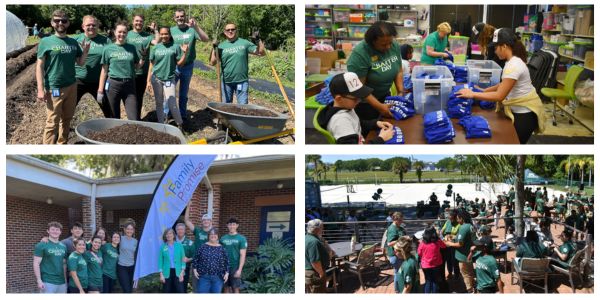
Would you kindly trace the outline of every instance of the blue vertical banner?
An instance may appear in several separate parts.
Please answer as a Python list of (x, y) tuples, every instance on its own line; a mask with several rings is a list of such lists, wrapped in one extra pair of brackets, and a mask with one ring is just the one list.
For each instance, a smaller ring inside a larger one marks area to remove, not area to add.
[(215, 159), (217, 155), (177, 155), (164, 172), (154, 191), (153, 200), (147, 216), (142, 235), (139, 241), (134, 274), (134, 282), (147, 275), (158, 272), (158, 261), (159, 249), (163, 242), (162, 238), (164, 230), (171, 228), (187, 205), (197, 187), (207, 172), (210, 166)]

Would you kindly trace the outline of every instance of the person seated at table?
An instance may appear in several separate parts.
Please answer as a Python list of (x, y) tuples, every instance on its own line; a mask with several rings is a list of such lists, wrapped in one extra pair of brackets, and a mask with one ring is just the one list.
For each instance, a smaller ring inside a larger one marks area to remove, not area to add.
[(402, 61), (402, 71), (404, 75), (409, 74), (410, 76), (411, 72), (410, 65), (410, 61), (413, 57), (413, 52), (414, 50), (412, 46), (408, 44), (404, 44), (400, 46), (400, 50)]
[(533, 230), (529, 230), (526, 234), (525, 240), (518, 244), (516, 248), (516, 253), (514, 259), (517, 264), (520, 264), (522, 258), (542, 258), (548, 255), (548, 249), (543, 245), (539, 239), (537, 232)]
[(369, 96), (365, 97), (365, 101), (357, 105), (356, 112), (360, 118), (368, 120), (378, 118), (380, 115), (384, 117), (392, 117), (390, 110), (391, 105), (384, 104), (385, 98), (391, 95), (392, 84), (396, 87), (397, 95), (403, 95), (404, 91), (401, 51), (399, 43), (395, 40), (398, 33), (393, 23), (382, 21), (377, 21), (368, 28), (364, 35), (364, 40), (360, 42), (354, 47), (350, 56), (347, 61), (347, 71), (356, 73), (363, 84), (373, 89)]
[(430, 226), (425, 229), (423, 235), (421, 242), (419, 244), (417, 251), (421, 267), (425, 276), (425, 280), (424, 293), (438, 293), (442, 284), (443, 279), (444, 267), (441, 250), (447, 247), (442, 240), (440, 240), (434, 227)]
[(397, 274), (398, 279), (395, 285), (395, 290), (399, 293), (418, 293), (420, 285), (420, 276), (418, 272), (417, 261), (413, 254), (411, 253), (412, 249), (412, 238), (405, 236), (401, 236), (394, 245), (394, 253), (398, 260), (402, 260), (402, 263), (396, 274)]
[(568, 268), (571, 260), (576, 252), (576, 246), (572, 240), (573, 235), (573, 231), (569, 230), (570, 229), (565, 229), (560, 236), (562, 243), (559, 247), (554, 247), (552, 251), (552, 258), (551, 263), (558, 266), (562, 268)]
[[(363, 85), (356, 74), (350, 72), (335, 75), (331, 80), (329, 87), (330, 92), (334, 99), (332, 103), (326, 106), (320, 113), (317, 120), (320, 126), (327, 129), (335, 138), (337, 144), (382, 144), (392, 138), (394, 134), (393, 126), (389, 122), (379, 121), (375, 119), (368, 120), (360, 119), (354, 110), (362, 98), (369, 96), (374, 91), (370, 87)], [(378, 136), (371, 140), (365, 142), (365, 137), (369, 131), (377, 128), (381, 128)]]
[(482, 255), (475, 261), (475, 272), (477, 284), (476, 288), (478, 293), (504, 293), (504, 285), (500, 277), (500, 274), (496, 260), (492, 254), (491, 254), (493, 250), (490, 245), (493, 244), (491, 240), (492, 239), (487, 236), (473, 242), (476, 251), (481, 251)]
[(510, 244), (514, 244), (516, 240), (515, 234), (514, 233), (515, 229), (514, 226), (509, 226), (506, 231), (506, 235), (504, 241), (504, 243)]
[(516, 36), (512, 29), (508, 28), (503, 28), (495, 30), (492, 41), (496, 53), (500, 59), (507, 60), (503, 69), (501, 83), (484, 89), (483, 92), (474, 92), (470, 89), (466, 88), (457, 92), (458, 97), (489, 101), (496, 101), (501, 103), (504, 107), (504, 112), (512, 121), (521, 144), (526, 144), (533, 132), (543, 132), (545, 128), (545, 114), (543, 104), (532, 83), (527, 63), (527, 52), (519, 37)]

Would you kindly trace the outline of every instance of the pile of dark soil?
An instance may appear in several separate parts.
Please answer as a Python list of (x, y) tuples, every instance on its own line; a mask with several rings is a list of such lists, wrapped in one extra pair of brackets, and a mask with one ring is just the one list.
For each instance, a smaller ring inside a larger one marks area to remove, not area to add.
[(130, 124), (123, 125), (99, 131), (92, 131), (87, 134), (89, 138), (99, 142), (117, 144), (181, 144), (180, 140), (176, 137), (169, 134), (160, 132), (145, 126)]
[(238, 106), (230, 105), (226, 106), (219, 107), (219, 111), (220, 110), (230, 113), (249, 116), (270, 117), (278, 117), (278, 115), (268, 110), (258, 109), (247, 108)]

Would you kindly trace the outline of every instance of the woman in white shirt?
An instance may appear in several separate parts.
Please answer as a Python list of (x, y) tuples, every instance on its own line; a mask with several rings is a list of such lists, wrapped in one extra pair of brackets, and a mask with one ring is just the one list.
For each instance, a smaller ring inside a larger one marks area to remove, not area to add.
[(470, 98), (487, 101), (497, 101), (504, 105), (504, 111), (507, 116), (512, 119), (516, 131), (521, 144), (525, 144), (528, 140), (534, 131), (542, 132), (544, 129), (544, 122), (545, 118), (543, 106), (541, 100), (532, 84), (528, 68), (526, 64), (527, 58), (527, 52), (524, 46), (517, 36), (508, 27), (495, 30), (492, 42), (497, 56), (501, 59), (506, 61), (502, 75), (502, 79), (500, 83), (494, 86), (484, 89), (483, 92), (474, 92), (469, 89), (462, 89), (456, 94), (462, 98)]

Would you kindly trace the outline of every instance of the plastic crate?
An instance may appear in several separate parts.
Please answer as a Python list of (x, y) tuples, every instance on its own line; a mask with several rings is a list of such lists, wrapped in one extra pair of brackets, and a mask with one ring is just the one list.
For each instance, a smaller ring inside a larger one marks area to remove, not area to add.
[(480, 86), (478, 87), (486, 88), (500, 83), (502, 69), (495, 61), (491, 60), (467, 60), (466, 62), (467, 66), (468, 82)]
[(364, 36), (367, 30), (369, 29), (370, 25), (348, 25), (348, 27), (349, 37), (356, 38), (364, 38)]
[[(444, 66), (415, 66), (413, 69), (411, 79), (412, 77), (415, 110), (417, 114), (424, 114), (429, 112), (447, 109), (447, 103), (454, 83), (454, 79), (449, 69)], [(437, 79), (425, 79), (417, 78), (424, 74), (440, 78)]]
[(349, 20), (350, 9), (346, 8), (335, 8), (333, 9), (334, 21), (337, 22), (348, 22)]
[(558, 42), (544, 41), (544, 45), (543, 48), (547, 50), (554, 51), (552, 52), (558, 53), (559, 49), (559, 47), (567, 43)]
[(457, 36), (448, 36), (449, 47), (450, 51), (454, 57), (454, 63), (459, 64), (464, 64), (469, 44), (469, 37)]

